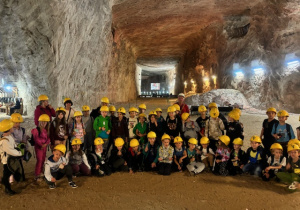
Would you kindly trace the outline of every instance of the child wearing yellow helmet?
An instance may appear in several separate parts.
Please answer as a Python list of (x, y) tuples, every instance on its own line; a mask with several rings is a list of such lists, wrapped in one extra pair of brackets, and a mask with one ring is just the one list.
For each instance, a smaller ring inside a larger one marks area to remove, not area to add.
[(44, 173), (46, 181), (49, 186), (50, 189), (55, 189), (56, 187), (56, 181), (59, 180), (65, 176), (67, 177), (69, 184), (72, 188), (76, 188), (78, 187), (73, 181), (72, 171), (72, 167), (68, 164), (66, 159), (64, 156), (66, 149), (65, 145), (61, 144), (54, 146), (54, 148), (52, 154), (47, 160), (45, 163), (45, 169)]
[(264, 147), (265, 151), (268, 156), (271, 156), (271, 152), (270, 148), (273, 143), (275, 143), (275, 140), (272, 134), (272, 129), (274, 124), (279, 122), (278, 121), (275, 117), (277, 112), (275, 108), (271, 107), (267, 109), (266, 114), (269, 117), (262, 122), (262, 128), (260, 136), (261, 140), (262, 138), (262, 143)]
[(83, 106), (82, 107), (82, 111), (83, 115), (82, 118), (83, 123), (85, 126), (85, 131), (86, 133), (84, 137), (84, 143), (83, 147), (88, 155), (92, 150), (94, 135), (93, 126), (94, 120), (90, 115), (90, 107), (86, 105), (85, 105)]
[[(158, 108), (155, 110), (157, 114), (156, 118), (158, 126), (159, 127), (161, 127), (163, 129), (165, 126), (165, 120), (163, 116), (162, 115), (162, 109)], [(161, 138), (159, 138), (159, 141), (161, 141)], [(161, 134), (160, 137), (162, 136)]]
[(163, 128), (165, 127), (163, 126), (162, 125), (158, 123), (157, 119), (157, 115), (156, 111), (151, 111), (149, 114), (148, 120), (149, 118), (148, 127), (148, 132), (152, 131), (153, 132), (155, 133), (157, 137), (156, 137), (158, 141), (159, 144), (161, 144), (161, 138), (164, 132)]
[(84, 143), (84, 136), (86, 135), (85, 128), (85, 124), (83, 122), (82, 117), (83, 115), (81, 111), (75, 111), (74, 116), (73, 123), (71, 129), (71, 141), (68, 143), (70, 143), (69, 148), (71, 148), (71, 145), (72, 139), (77, 138), (81, 140), (83, 144), (82, 143), (81, 147), (84, 151), (86, 149), (82, 146), (86, 145)]
[(136, 109), (135, 107), (131, 107), (129, 110), (129, 117), (127, 119), (128, 128), (129, 132), (129, 140), (136, 138), (136, 136), (134, 132), (133, 131), (134, 127), (138, 124), (138, 120), (136, 116)]
[(191, 176), (192, 175), (196, 175), (202, 172), (205, 168), (205, 164), (201, 162), (200, 156), (200, 152), (197, 148), (198, 141), (194, 138), (190, 138), (188, 141), (188, 145), (187, 152), (188, 165), (186, 166)]
[(289, 116), (289, 114), (287, 111), (283, 110), (282, 110), (277, 113), (278, 119), (279, 122), (274, 123), (273, 127), (272, 128), (272, 132), (271, 132), (273, 136), (276, 140), (276, 142), (280, 143), (283, 148), (283, 154), (286, 158), (287, 156), (287, 144), (290, 139), (294, 139), (295, 137), (293, 129), (291, 125), (287, 123), (286, 122)]
[(144, 113), (145, 113), (146, 109), (147, 109), (145, 104), (141, 104), (138, 106), (139, 112), (139, 114)]
[(154, 132), (149, 132), (147, 135), (148, 141), (145, 145), (143, 150), (144, 160), (144, 167), (145, 171), (156, 171), (157, 169), (156, 164), (157, 166), (158, 158), (158, 150), (159, 144), (156, 139), (158, 138)]
[(14, 123), (13, 128), (12, 136), (14, 137), (16, 143), (18, 144), (22, 143), (27, 144), (27, 140), (30, 138), (27, 134), (26, 136), (25, 128), (24, 128), (20, 126), (24, 121), (22, 115), (18, 113), (13, 113), (11, 116), (11, 121)]
[(233, 148), (230, 154), (230, 158), (229, 171), (230, 175), (234, 175), (241, 174), (243, 173), (242, 169), (246, 160), (246, 153), (241, 148), (243, 145), (243, 141), (241, 138), (237, 138), (233, 140), (232, 145), (233, 143)]
[(142, 149), (139, 144), (139, 141), (136, 139), (132, 139), (130, 142), (129, 146), (130, 146), (128, 150), (128, 161), (129, 173), (132, 174), (138, 171), (140, 172), (143, 171), (143, 158)]
[(278, 172), (276, 175), (280, 181), (289, 185), (288, 188), (289, 190), (294, 191), (298, 189), (300, 189), (300, 183), (299, 185), (300, 179), (300, 159), (299, 157), (300, 153), (300, 149), (298, 145), (294, 144), (295, 145), (289, 145), (287, 149), (290, 157), (288, 158), (286, 166), (286, 172)]
[(208, 170), (212, 171), (214, 160), (215, 152), (209, 145), (209, 139), (205, 136), (200, 139), (200, 145), (199, 149), (201, 156), (201, 160), (205, 165), (206, 169), (210, 169)]
[(171, 146), (170, 145), (171, 138), (168, 134), (164, 134), (162, 137), (162, 146), (159, 147), (158, 152), (159, 153), (158, 155), (159, 167), (158, 165), (159, 171), (157, 172), (161, 175), (165, 175), (166, 176), (171, 174), (171, 170), (173, 159), (174, 148)]
[(146, 143), (147, 129), (147, 123), (145, 122), (146, 120), (146, 116), (143, 112), (141, 115), (140, 113), (138, 119), (139, 121), (135, 127), (133, 129), (133, 133), (136, 134), (137, 138), (138, 138), (140, 143), (143, 148), (145, 143)]
[(65, 117), (65, 109), (62, 107), (58, 107), (56, 111), (56, 118), (51, 122), (50, 129), (50, 133), (51, 147), (53, 151), (54, 146), (59, 144), (63, 144), (65, 145), (68, 138), (69, 132), (67, 123)]
[(75, 112), (75, 111), (72, 107), (73, 103), (70, 98), (65, 98), (64, 101), (64, 105), (65, 117), (68, 127), (70, 130), (71, 133), (72, 123), (73, 125), (73, 119)]
[(199, 106), (198, 111), (200, 114), (200, 115), (196, 120), (197, 123), (200, 129), (199, 135), (200, 133), (200, 138), (204, 137), (205, 135), (205, 129), (206, 121), (210, 118), (207, 115), (207, 110), (205, 106), (204, 105), (200, 105), (202, 106)]
[(100, 137), (98, 138), (102, 138), (104, 142), (103, 147), (104, 153), (106, 154), (108, 150), (110, 135), (112, 127), (111, 121), (109, 116), (108, 115), (109, 108), (107, 106), (103, 106), (100, 108), (100, 112), (101, 114), (94, 120), (93, 127), (96, 134), (95, 138)]
[(191, 121), (190, 114), (188, 113), (184, 113), (181, 115), (182, 121), (182, 129), (183, 135), (185, 140), (186, 138), (186, 145), (188, 145), (188, 139), (193, 138), (197, 139), (198, 138), (198, 134), (200, 130), (198, 123), (192, 120)]
[(38, 181), (42, 181), (43, 174), (42, 173), (42, 169), (45, 161), (47, 148), (50, 142), (49, 132), (50, 122), (50, 117), (46, 114), (42, 114), (39, 118), (39, 126), (31, 131), (32, 136), (34, 140), (34, 147), (36, 155), (36, 161), (37, 159), (35, 170), (35, 180)]
[(125, 145), (126, 149), (128, 148), (129, 138), (129, 132), (128, 128), (127, 119), (125, 116), (126, 111), (125, 108), (121, 107), (122, 108), (119, 108), (117, 112), (118, 116), (114, 118), (113, 119), (111, 122), (112, 126), (111, 133), (111, 135), (110, 135), (112, 139), (117, 139), (115, 138), (120, 137), (125, 140)]
[(218, 138), (218, 145), (215, 156), (215, 165), (213, 171), (214, 174), (217, 175), (221, 175), (225, 176), (229, 175), (228, 164), (228, 163), (230, 159), (230, 153), (231, 151), (229, 147), (228, 146), (230, 142), (230, 138), (228, 136), (224, 135), (223, 135)]
[(262, 173), (262, 169), (264, 165), (266, 162), (266, 155), (262, 146), (261, 145), (262, 142), (259, 136), (252, 136), (250, 139), (250, 147), (247, 149), (246, 154), (245, 163), (243, 168), (242, 168), (244, 173), (250, 173), (250, 175), (253, 175), (261, 177)]
[(81, 139), (77, 138), (76, 138), (72, 140), (71, 145), (72, 146), (70, 150), (66, 155), (67, 163), (72, 167), (73, 175), (77, 176), (78, 175), (82, 175), (87, 176), (91, 174), (91, 168), (88, 162), (87, 158), (85, 154), (81, 149), (82, 142)]
[(106, 175), (111, 175), (111, 170), (106, 161), (104, 156), (103, 155), (103, 149), (102, 144), (103, 146), (104, 142), (101, 138), (96, 138), (94, 141), (94, 148), (95, 148), (92, 152), (88, 153), (87, 157), (91, 167), (91, 171), (92, 175), (99, 176), (97, 177), (102, 177)]
[(187, 158), (187, 155), (186, 148), (187, 147), (183, 146), (183, 139), (179, 136), (178, 136), (174, 138), (174, 145), (175, 143), (174, 152), (174, 160), (172, 165), (173, 171), (177, 171), (181, 172), (181, 171), (185, 170), (186, 166), (189, 162)]
[(273, 143), (270, 149), (272, 154), (267, 160), (267, 165), (265, 169), (263, 170), (262, 174), (262, 178), (264, 181), (268, 181), (272, 178), (276, 176), (277, 173), (283, 171), (284, 168), (285, 170), (286, 164), (286, 159), (283, 155), (283, 150), (282, 146), (278, 143)]
[(173, 141), (174, 137), (179, 136), (179, 134), (181, 130), (182, 126), (180, 116), (175, 114), (176, 108), (173, 106), (171, 106), (167, 108), (168, 116), (166, 118), (166, 124), (165, 133), (169, 135), (170, 136), (172, 141)]
[(129, 172), (128, 171), (128, 166), (127, 161), (128, 163), (127, 151), (125, 147), (124, 146), (125, 141), (121, 138), (116, 138), (114, 142), (114, 146), (112, 150), (111, 149), (111, 154), (109, 159), (109, 163), (112, 167), (112, 172), (119, 171)]
[(236, 111), (230, 111), (228, 115), (228, 123), (226, 131), (226, 135), (230, 138), (229, 148), (232, 150), (233, 150), (233, 143), (232, 143), (234, 139), (239, 138), (244, 139), (244, 131), (243, 124), (239, 121), (240, 117), (240, 114)]

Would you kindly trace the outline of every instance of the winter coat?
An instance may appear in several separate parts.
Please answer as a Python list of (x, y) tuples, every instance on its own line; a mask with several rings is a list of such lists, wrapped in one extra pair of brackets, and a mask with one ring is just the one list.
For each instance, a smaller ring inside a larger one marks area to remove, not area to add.
[(35, 125), (38, 126), (39, 124), (38, 120), (39, 118), (42, 114), (46, 114), (50, 117), (50, 121), (52, 121), (52, 117), (55, 117), (56, 115), (56, 113), (54, 109), (53, 108), (49, 108), (49, 106), (48, 106), (45, 108), (44, 108), (40, 105), (38, 105), (38, 107), (37, 105), (34, 113), (34, 117)]

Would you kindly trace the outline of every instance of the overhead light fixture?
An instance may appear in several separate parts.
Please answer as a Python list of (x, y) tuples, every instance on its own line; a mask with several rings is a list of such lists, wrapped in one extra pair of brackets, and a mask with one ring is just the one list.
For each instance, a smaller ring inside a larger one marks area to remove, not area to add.
[(300, 65), (300, 62), (298, 60), (294, 60), (294, 61), (287, 62), (287, 65), (290, 69), (292, 67), (296, 67)]
[(214, 74), (212, 77), (212, 79), (216, 79), (217, 78)]
[(6, 90), (11, 90), (13, 88), (9, 85), (8, 85), (6, 86), (5, 87)]
[(204, 81), (209, 81), (209, 78), (208, 77), (204, 77), (203, 80)]
[(264, 69), (262, 68), (254, 68), (253, 70), (255, 74), (263, 74), (264, 73)]

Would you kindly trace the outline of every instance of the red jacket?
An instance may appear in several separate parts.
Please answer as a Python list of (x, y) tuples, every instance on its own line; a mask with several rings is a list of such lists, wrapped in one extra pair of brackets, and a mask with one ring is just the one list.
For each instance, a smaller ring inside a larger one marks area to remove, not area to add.
[(38, 120), (40, 116), (40, 115), (45, 114), (46, 114), (50, 117), (50, 121), (52, 121), (52, 117), (55, 117), (56, 115), (55, 110), (53, 108), (51, 109), (48, 107), (44, 108), (40, 105), (39, 104), (36, 108), (34, 115), (35, 126), (36, 125), (37, 127), (39, 123)]
[[(181, 118), (181, 114), (184, 113), (189, 113), (190, 111), (188, 107), (184, 102), (180, 107), (181, 111), (179, 115), (180, 115)], [(177, 104), (178, 104), (178, 102), (174, 103)]]

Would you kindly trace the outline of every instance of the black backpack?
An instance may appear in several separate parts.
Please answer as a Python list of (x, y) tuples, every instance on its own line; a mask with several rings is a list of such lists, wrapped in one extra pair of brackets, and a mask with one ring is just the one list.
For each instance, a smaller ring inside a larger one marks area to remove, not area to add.
[[(33, 135), (34, 134), (32, 134), (30, 139), (28, 140), (31, 146), (34, 146), (35, 145), (35, 141)], [(36, 127), (36, 129), (38, 130), (39, 136), (41, 132), (39, 127)]]

